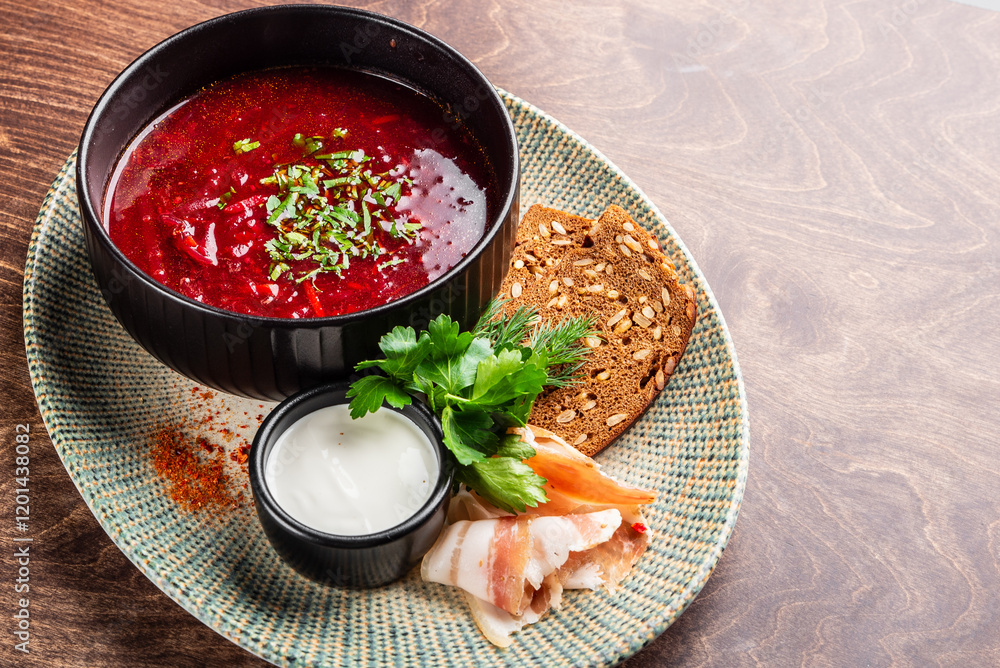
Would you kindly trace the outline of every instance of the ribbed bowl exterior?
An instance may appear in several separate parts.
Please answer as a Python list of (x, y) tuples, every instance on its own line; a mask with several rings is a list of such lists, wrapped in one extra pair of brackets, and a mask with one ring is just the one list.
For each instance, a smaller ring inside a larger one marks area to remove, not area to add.
[[(221, 17), (188, 29), (150, 49), (129, 66), (105, 91), (91, 114), (81, 140), (77, 176), (77, 188), (87, 250), (102, 294), (119, 322), (153, 356), (185, 376), (216, 389), (253, 398), (280, 400), (304, 388), (348, 377), (357, 362), (379, 356), (378, 339), (395, 325), (421, 327), (440, 313), (447, 313), (464, 327), (471, 327), (499, 288), (510, 259), (519, 215), (518, 201), (520, 172), (514, 128), (498, 93), (469, 61), (435, 38), (407, 24), (368, 12), (337, 7), (288, 6), (259, 8)], [(159, 113), (203, 86), (239, 72), (288, 65), (329, 65), (377, 72), (409, 84), (431, 95), (449, 112), (442, 115), (442, 127), (461, 121), (481, 142), (499, 181), (489, 230), (477, 245), (459, 264), (435, 282), (395, 302), (348, 316), (296, 320), (247, 316), (207, 306), (169, 290), (144, 274), (115, 247), (102, 223), (102, 200), (111, 174), (126, 145)]]

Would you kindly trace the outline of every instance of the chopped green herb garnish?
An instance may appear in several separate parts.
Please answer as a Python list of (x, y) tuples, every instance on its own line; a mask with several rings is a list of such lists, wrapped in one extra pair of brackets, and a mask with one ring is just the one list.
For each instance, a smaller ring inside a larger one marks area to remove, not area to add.
[(359, 363), (356, 370), (377, 368), (385, 375), (367, 375), (354, 382), (347, 393), (353, 418), (378, 410), (385, 403), (398, 408), (410, 404), (415, 396), (423, 397), (442, 421), (445, 442), (456, 461), (456, 480), (468, 485), (495, 506), (517, 513), (546, 501), (543, 485), (547, 482), (522, 461), (534, 455), (534, 449), (506, 435), (508, 426), (524, 426), (535, 400), (547, 385), (571, 383), (589, 349), (578, 342), (584, 336), (595, 336), (592, 319), (570, 318), (553, 325), (539, 324), (536, 311), (521, 307), (511, 317), (501, 317), (501, 303), (493, 302), (472, 332), (460, 332), (459, 324), (443, 313), (418, 335), (413, 328), (397, 327), (381, 338), (379, 345), (386, 358)]
[(389, 260), (378, 265), (378, 269), (381, 270), (406, 262), (405, 258), (396, 257)]
[(253, 141), (248, 138), (234, 142), (233, 149), (237, 155), (249, 152), (259, 147), (261, 142), (257, 141)]
[(230, 187), (229, 191), (225, 192), (220, 196), (219, 201), (217, 205), (219, 209), (224, 209), (228, 204), (232, 197), (235, 192), (235, 188)]
[[(366, 165), (373, 159), (359, 148), (320, 153), (331, 140), (320, 136), (307, 137), (299, 133), (293, 137), (292, 144), (302, 150), (304, 161), (276, 167), (272, 175), (260, 180), (261, 184), (277, 186), (279, 192), (266, 201), (267, 223), (277, 230), (278, 237), (265, 245), (272, 261), (270, 276), (273, 281), (285, 274), (297, 282), (311, 280), (322, 273), (331, 272), (339, 275), (350, 266), (350, 257), (378, 258), (386, 252), (375, 236), (380, 228), (392, 237), (414, 243), (422, 227), (420, 223), (396, 219), (391, 210), (402, 196), (402, 185), (413, 185), (410, 179), (387, 172), (378, 174)], [(309, 260), (315, 265), (293, 272), (290, 263)], [(347, 136), (347, 130), (338, 128), (332, 132), (332, 142)], [(403, 260), (396, 258), (378, 265), (381, 270), (400, 264)]]

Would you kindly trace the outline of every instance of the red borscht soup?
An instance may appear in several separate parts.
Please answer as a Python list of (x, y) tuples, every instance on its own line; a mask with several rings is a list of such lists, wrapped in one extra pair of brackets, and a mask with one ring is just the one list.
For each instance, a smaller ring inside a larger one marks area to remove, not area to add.
[(457, 264), (483, 236), (496, 206), (497, 182), (482, 150), (470, 133), (431, 99), (403, 85), (371, 74), (333, 68), (288, 68), (249, 73), (214, 84), (172, 108), (147, 127), (126, 150), (109, 184), (104, 206), (104, 223), (114, 244), (145, 273), (176, 292), (214, 307), (256, 316), (294, 318), (342, 315), (382, 305), (419, 289)]

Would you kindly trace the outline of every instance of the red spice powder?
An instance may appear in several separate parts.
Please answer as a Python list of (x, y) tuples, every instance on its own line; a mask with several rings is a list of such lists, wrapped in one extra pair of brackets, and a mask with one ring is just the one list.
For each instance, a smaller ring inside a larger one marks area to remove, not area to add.
[(244, 442), (235, 450), (230, 453), (230, 458), (245, 468), (248, 460), (249, 453), (251, 446), (249, 443)]
[[(235, 496), (230, 491), (231, 482), (225, 468), (225, 449), (220, 446), (214, 446), (205, 439), (196, 440), (188, 437), (176, 426), (164, 425), (154, 432), (150, 441), (150, 452), (154, 467), (159, 477), (167, 481), (171, 498), (185, 510), (196, 511), (212, 507), (219, 508), (230, 508), (238, 506), (243, 497), (242, 492)], [(198, 452), (203, 451), (212, 455), (209, 460)]]

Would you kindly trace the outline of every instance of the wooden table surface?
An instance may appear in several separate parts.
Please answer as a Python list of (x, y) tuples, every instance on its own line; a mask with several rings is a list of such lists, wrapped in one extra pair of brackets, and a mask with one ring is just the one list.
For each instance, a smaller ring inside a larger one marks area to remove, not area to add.
[[(635, 180), (667, 216), (702, 268), (728, 321), (746, 380), (752, 430), (750, 475), (736, 532), (708, 585), (680, 620), (626, 665), (1000, 666), (1000, 52), (1000, 13), (942, 0), (873, 1), (619, 0), (549, 3), (442, 0), (364, 5), (423, 27), (459, 48), (495, 83), (545, 110), (585, 137)], [(29, 381), (20, 321), (23, 270), (31, 227), (48, 186), (76, 144), (89, 110), (114, 75), (145, 49), (190, 24), (253, 4), (238, 0), (180, 0), (164, 10), (128, 0), (1, 0), (0, 7), (0, 193), (3, 412), (0, 452), (0, 666), (256, 666), (264, 663), (193, 619), (138, 572), (110, 541), (86, 507), (46, 437)], [(32, 434), (30, 604), (30, 656), (15, 651), (14, 442), (18, 424), (28, 424)]]

